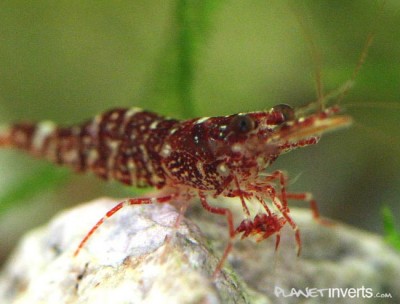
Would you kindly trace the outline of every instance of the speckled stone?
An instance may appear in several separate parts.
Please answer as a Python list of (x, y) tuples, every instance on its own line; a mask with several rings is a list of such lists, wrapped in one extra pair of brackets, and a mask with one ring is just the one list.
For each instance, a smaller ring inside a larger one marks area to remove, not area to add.
[[(281, 231), (282, 239), (278, 252), (274, 250), (274, 237), (260, 243), (249, 240), (237, 241), (225, 269), (216, 280), (212, 280), (212, 273), (226, 243), (228, 231), (223, 217), (212, 215), (193, 204), (179, 228), (173, 228), (178, 212), (168, 204), (145, 205), (124, 208), (104, 223), (93, 235), (77, 257), (73, 257), (73, 252), (88, 230), (110, 209), (119, 201), (110, 199), (100, 199), (60, 213), (48, 225), (28, 233), (23, 239), (0, 274), (0, 303), (235, 303), (336, 303), (362, 303), (366, 300), (360, 296), (328, 299), (328, 291), (321, 291), (325, 297), (286, 296), (293, 290), (344, 288), (370, 288), (376, 293), (391, 293), (392, 299), (370, 298), (368, 303), (400, 303), (400, 255), (383, 242), (380, 237), (338, 223), (331, 227), (322, 226), (313, 221), (309, 210), (292, 209), (293, 217), (301, 229), (303, 248), (302, 255), (297, 258), (293, 231), (287, 226)], [(235, 210), (236, 201), (229, 200), (228, 204)], [(166, 245), (165, 240), (167, 235), (172, 235), (171, 242)]]

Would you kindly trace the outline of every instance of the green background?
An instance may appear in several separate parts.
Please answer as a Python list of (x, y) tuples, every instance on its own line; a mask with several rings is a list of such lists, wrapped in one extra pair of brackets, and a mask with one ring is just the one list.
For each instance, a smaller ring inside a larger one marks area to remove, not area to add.
[[(337, 88), (350, 78), (367, 36), (376, 25), (376, 37), (354, 87), (341, 105), (357, 121), (353, 127), (324, 137), (318, 145), (279, 157), (273, 168), (287, 170), (291, 178), (290, 189), (296, 191), (310, 191), (315, 195), (323, 215), (372, 231), (382, 232), (381, 207), (388, 204), (396, 219), (400, 213), (400, 137), (399, 133), (400, 99), (400, 1), (387, 1), (385, 9), (378, 21), (379, 1), (301, 1), (301, 6), (294, 1), (213, 1), (215, 5), (207, 6), (211, 1), (187, 1), (192, 4), (183, 23), (195, 25), (189, 32), (182, 32), (182, 8), (177, 9), (178, 1), (20, 1), (0, 2), (0, 122), (5, 123), (20, 120), (53, 120), (61, 124), (78, 123), (110, 108), (137, 106), (173, 117), (212, 116), (266, 109), (280, 103), (300, 106), (316, 99), (314, 72), (315, 58), (310, 57), (310, 45), (294, 15), (299, 15), (321, 55), (323, 80), (326, 91)], [(4, 257), (22, 232), (47, 221), (58, 210), (101, 196), (122, 197), (136, 193), (129, 188), (97, 180), (94, 176), (71, 176), (57, 187), (41, 178), (39, 184), (28, 180), (27, 194), (19, 200), (10, 199), (12, 207), (0, 213), (0, 256)], [(17, 151), (0, 151), (0, 198), (25, 181), (49, 169), (52, 175), (64, 180), (64, 171), (43, 168), (44, 164)], [(30, 194), (29, 187), (43, 189), (36, 195)], [(0, 200), (0, 208), (5, 210), (8, 202)], [(182, 61), (186, 53), (189, 62)], [(371, 101), (375, 107), (365, 107)]]

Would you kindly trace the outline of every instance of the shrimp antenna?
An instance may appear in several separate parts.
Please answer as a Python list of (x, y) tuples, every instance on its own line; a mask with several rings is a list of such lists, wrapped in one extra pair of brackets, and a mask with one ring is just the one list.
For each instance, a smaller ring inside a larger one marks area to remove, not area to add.
[(324, 108), (324, 103), (322, 102), (324, 99), (324, 91), (322, 77), (322, 61), (321, 54), (315, 43), (312, 35), (310, 30), (306, 25), (300, 13), (292, 6), (290, 6), (290, 10), (296, 19), (300, 27), (303, 36), (307, 43), (309, 47), (309, 52), (310, 56), (313, 60), (314, 66), (314, 76), (317, 94), (317, 99), (316, 103), (319, 105), (319, 109), (321, 112)]
[(368, 51), (373, 42), (374, 38), (375, 38), (380, 19), (381, 19), (384, 9), (387, 0), (383, 0), (378, 10), (377, 15), (372, 26), (372, 28), (366, 38), (363, 49), (362, 50), (355, 68), (351, 77), (346, 83), (347, 83), (351, 84), (347, 86), (344, 86), (343, 90), (337, 100), (337, 103), (340, 103), (345, 97), (348, 93), (358, 74), (365, 61), (368, 54)]

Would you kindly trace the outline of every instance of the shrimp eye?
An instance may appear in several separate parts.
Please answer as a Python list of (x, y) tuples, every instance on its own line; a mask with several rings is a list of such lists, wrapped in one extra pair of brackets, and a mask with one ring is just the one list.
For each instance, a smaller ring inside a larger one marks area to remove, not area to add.
[(253, 130), (256, 126), (256, 124), (254, 120), (249, 116), (245, 114), (237, 114), (232, 120), (230, 124), (230, 129), (236, 133), (246, 133)]
[(280, 112), (283, 115), (285, 123), (287, 121), (291, 121), (295, 119), (295, 113), (294, 109), (290, 106), (286, 104), (280, 104), (278, 105), (273, 107), (272, 110), (276, 112)]

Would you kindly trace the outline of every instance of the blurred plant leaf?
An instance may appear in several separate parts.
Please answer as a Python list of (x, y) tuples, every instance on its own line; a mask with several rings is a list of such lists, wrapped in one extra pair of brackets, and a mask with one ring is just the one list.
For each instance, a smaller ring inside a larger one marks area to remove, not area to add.
[(384, 228), (385, 238), (386, 241), (395, 248), (400, 251), (400, 231), (397, 231), (395, 227), (395, 222), (393, 214), (389, 208), (385, 206), (382, 210), (382, 215)]
[[(223, 1), (207, 0), (200, 1), (184, 0), (177, 0), (174, 13), (174, 23), (172, 40), (167, 41), (166, 45), (161, 52), (159, 61), (153, 77), (149, 86), (150, 90), (149, 95), (154, 98), (159, 99), (170, 107), (176, 104), (176, 112), (186, 118), (192, 117), (196, 116), (193, 94), (194, 80), (197, 61), (201, 58), (201, 51), (211, 32), (212, 15)], [(146, 96), (149, 100), (152, 97)]]
[(67, 170), (63, 168), (55, 168), (54, 165), (45, 165), (40, 169), (26, 177), (21, 179), (13, 186), (9, 187), (6, 191), (0, 198), (0, 215), (14, 206), (30, 202), (32, 197), (44, 192), (54, 189), (64, 183), (70, 175)]
[(193, 102), (193, 88), (194, 74), (196, 62), (195, 61), (199, 58), (200, 48), (205, 42), (210, 32), (211, 20), (211, 15), (221, 1), (207, 0), (202, 1), (182, 0), (178, 0), (176, 8), (177, 31), (178, 61), (177, 65), (178, 71), (177, 77), (178, 85), (179, 100), (182, 110), (183, 115), (187, 117), (193, 117), (195, 113)]

